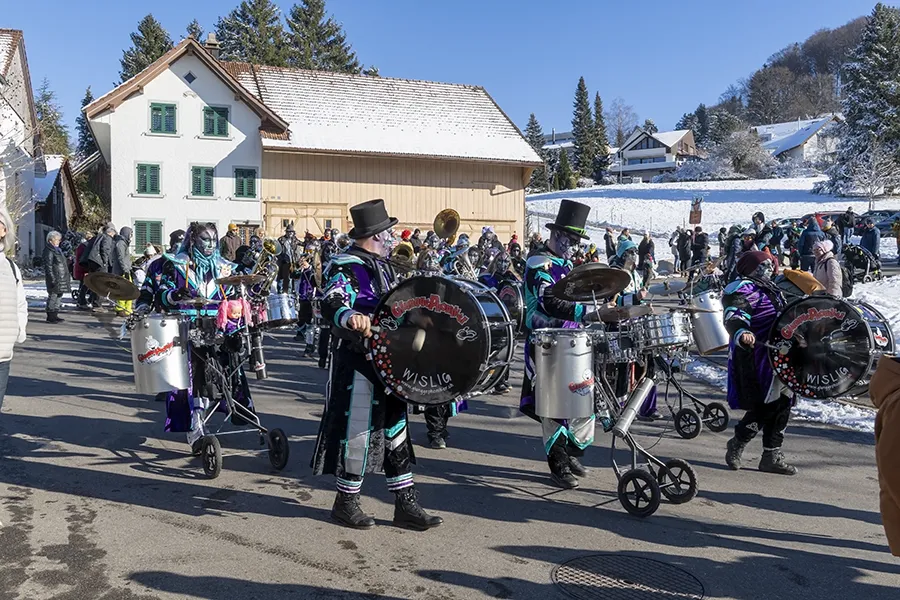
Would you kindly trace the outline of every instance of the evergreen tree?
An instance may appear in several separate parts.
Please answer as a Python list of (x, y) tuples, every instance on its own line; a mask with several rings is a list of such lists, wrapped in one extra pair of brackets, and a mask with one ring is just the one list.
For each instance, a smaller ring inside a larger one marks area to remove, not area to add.
[(362, 74), (367, 76), (376, 77), (380, 77), (379, 67), (372, 65), (367, 67), (362, 70)]
[(599, 93), (595, 93), (594, 106), (594, 118), (596, 153), (594, 158), (592, 178), (597, 182), (601, 181), (604, 174), (608, 170), (610, 162), (610, 151), (602, 101)]
[(535, 169), (532, 174), (529, 186), (532, 190), (544, 190), (547, 188), (546, 153), (543, 149), (544, 141), (543, 131), (534, 113), (531, 113), (525, 131), (525, 136), (527, 141), (544, 162), (544, 165)]
[(58, 154), (68, 156), (70, 152), (70, 146), (69, 133), (63, 121), (63, 116), (55, 94), (50, 88), (46, 77), (42, 82), (34, 98), (35, 107), (40, 135), (40, 146), (43, 154)]
[(866, 162), (870, 154), (880, 146), (893, 156), (895, 160), (900, 149), (900, 98), (896, 90), (897, 75), (900, 71), (900, 10), (878, 3), (868, 21), (859, 44), (851, 54), (851, 61), (844, 65), (844, 91), (846, 95), (842, 103), (845, 121), (840, 128), (840, 138), (836, 162), (829, 172), (831, 179), (828, 191), (843, 193), (853, 191), (853, 165)]
[(575, 176), (570, 165), (567, 152), (563, 149), (560, 153), (560, 157), (558, 169), (556, 175), (558, 178), (558, 189), (574, 189), (575, 185)]
[(696, 142), (699, 135), (699, 123), (695, 113), (685, 113), (681, 118), (676, 125), (676, 130), (691, 130), (694, 136)]
[(587, 88), (583, 77), (580, 77), (576, 90), (574, 104), (574, 112), (572, 122), (572, 131), (574, 139), (574, 155), (575, 165), (579, 173), (585, 177), (591, 177), (593, 170), (593, 159), (596, 153), (595, 135), (596, 135)]
[(131, 34), (132, 47), (123, 51), (123, 56), (120, 60), (120, 77), (123, 82), (138, 74), (173, 47), (173, 43), (169, 35), (158, 21), (151, 14), (147, 14), (138, 24), (137, 32)]
[[(76, 153), (80, 158), (84, 158), (92, 154), (98, 150), (96, 142), (89, 128), (85, 115), (82, 111), (76, 119), (77, 142), (76, 143)], [(85, 92), (81, 105), (82, 109), (94, 100), (93, 94), (90, 86), (88, 86)]]
[[(288, 61), (291, 66), (307, 69), (352, 73), (360, 73), (362, 67), (346, 37), (341, 25), (330, 16), (326, 15), (325, 0), (301, 0), (300, 4), (294, 4), (291, 8), (287, 19), (289, 50)], [(377, 68), (374, 74), (377, 76)]]
[(710, 132), (710, 125), (708, 111), (706, 105), (702, 103), (696, 108), (695, 114), (697, 122), (697, 130), (695, 133), (695, 141), (698, 146), (705, 147), (708, 145)]
[(746, 128), (746, 124), (737, 116), (727, 109), (709, 109), (709, 133), (708, 146), (714, 146), (720, 144), (726, 140), (732, 133)]
[(643, 130), (650, 134), (657, 133), (659, 130), (655, 123), (651, 118), (647, 118), (644, 123), (642, 127)]
[(188, 26), (186, 30), (186, 37), (192, 37), (196, 40), (200, 42), (203, 35), (203, 30), (197, 19), (194, 19)]
[(248, 62), (262, 65), (285, 66), (287, 62), (286, 57), (285, 34), (278, 7), (270, 0), (245, 0), (225, 17), (220, 17), (216, 24), (216, 32), (220, 47), (220, 58), (224, 60)]

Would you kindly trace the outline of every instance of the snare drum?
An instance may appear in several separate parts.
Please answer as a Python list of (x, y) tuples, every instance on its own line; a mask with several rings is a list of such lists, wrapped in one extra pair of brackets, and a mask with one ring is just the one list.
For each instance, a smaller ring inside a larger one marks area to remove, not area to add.
[(676, 311), (662, 314), (646, 315), (635, 320), (636, 325), (640, 332), (642, 348), (646, 350), (660, 350), (688, 346), (691, 341), (691, 325), (688, 313)]
[(834, 398), (849, 393), (863, 393), (880, 357), (894, 349), (894, 340), (888, 324), (880, 313), (869, 305), (826, 296), (808, 296), (788, 304), (774, 322), (768, 341), (768, 355), (776, 375), (792, 391), (807, 398), (820, 399)]
[(596, 362), (613, 364), (624, 363), (632, 363), (639, 359), (642, 353), (642, 340), (640, 329), (634, 321), (624, 321), (616, 324), (614, 329), (606, 330), (603, 325), (593, 325), (589, 329), (593, 337)]
[(270, 294), (266, 300), (266, 320), (259, 323), (259, 328), (266, 330), (284, 329), (296, 326), (298, 322), (298, 314), (296, 301), (293, 295), (288, 293)]
[(512, 358), (515, 340), (513, 323), (507, 310), (491, 289), (477, 282), (436, 275), (419, 275), (402, 282), (384, 296), (375, 310), (372, 321), (376, 330), (369, 342), (369, 357), (373, 362), (376, 375), (390, 393), (409, 403), (424, 405), (440, 405), (492, 389), (500, 382)]
[(593, 396), (594, 384), (594, 337), (589, 330), (545, 328), (534, 331), (531, 337), (531, 344), (534, 350), (535, 378), (535, 414), (541, 417), (557, 419), (568, 419), (589, 417), (594, 414), (594, 400)]
[(727, 348), (729, 344), (730, 337), (724, 325), (724, 312), (721, 297), (721, 293), (715, 290), (709, 290), (691, 297), (689, 303), (690, 307), (704, 310), (709, 312), (697, 312), (692, 314), (691, 319), (693, 341), (701, 355), (708, 355)]
[(187, 342), (183, 333), (186, 329), (178, 317), (160, 314), (150, 314), (140, 319), (131, 333), (131, 344), (135, 381), (137, 393), (154, 395), (172, 390), (189, 388), (190, 383), (188, 363)]

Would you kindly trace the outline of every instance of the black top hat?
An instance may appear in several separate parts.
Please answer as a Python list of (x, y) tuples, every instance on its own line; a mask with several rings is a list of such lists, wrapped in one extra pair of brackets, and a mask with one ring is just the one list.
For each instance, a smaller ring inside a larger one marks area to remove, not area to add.
[(585, 232), (585, 225), (590, 210), (590, 206), (564, 198), (560, 203), (555, 222), (546, 224), (546, 227), (552, 230), (560, 230), (578, 235), (583, 239), (589, 239)]
[(359, 239), (371, 237), (389, 229), (398, 223), (398, 218), (389, 217), (382, 199), (375, 199), (351, 207), (350, 212), (354, 227), (349, 231), (348, 236), (353, 239)]

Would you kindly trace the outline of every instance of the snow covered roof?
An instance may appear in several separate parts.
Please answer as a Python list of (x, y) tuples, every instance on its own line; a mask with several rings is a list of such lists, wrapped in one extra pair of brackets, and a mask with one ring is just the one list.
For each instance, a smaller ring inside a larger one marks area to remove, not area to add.
[(98, 150), (79, 161), (72, 169), (73, 176), (77, 176), (84, 172), (102, 158), (102, 153)]
[(771, 135), (773, 139), (763, 142), (762, 146), (774, 156), (777, 156), (796, 147), (800, 146), (825, 127), (838, 119), (834, 116), (830, 116), (820, 119), (754, 127), (759, 135)]
[(0, 29), (0, 75), (6, 76), (12, 63), (15, 52), (18, 45), (23, 38), (23, 34), (21, 30), (5, 29)]
[(308, 151), (414, 157), (449, 158), (540, 166), (542, 161), (517, 128), (481, 86), (464, 85), (253, 65), (242, 63), (225, 63), (225, 68), (264, 103), (289, 123), (289, 134), (262, 131), (263, 147)]
[(654, 138), (667, 147), (673, 147), (692, 130), (680, 130), (664, 132), (658, 132), (651, 134), (641, 128), (637, 127), (618, 150), (626, 150), (643, 135), (647, 135)]
[(48, 197), (59, 174), (60, 170), (66, 159), (63, 155), (44, 155), (43, 159), (46, 166), (46, 175), (43, 177), (35, 177), (33, 187), (33, 196), (37, 202), (43, 202)]

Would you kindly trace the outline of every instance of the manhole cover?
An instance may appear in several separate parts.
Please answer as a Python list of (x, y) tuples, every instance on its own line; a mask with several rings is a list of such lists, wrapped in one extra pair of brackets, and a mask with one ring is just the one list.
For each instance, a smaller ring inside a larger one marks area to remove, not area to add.
[(655, 560), (624, 555), (603, 554), (580, 557), (557, 566), (552, 573), (552, 580), (567, 594), (580, 600), (703, 600), (705, 591), (702, 583), (691, 574), (679, 568)]

